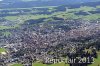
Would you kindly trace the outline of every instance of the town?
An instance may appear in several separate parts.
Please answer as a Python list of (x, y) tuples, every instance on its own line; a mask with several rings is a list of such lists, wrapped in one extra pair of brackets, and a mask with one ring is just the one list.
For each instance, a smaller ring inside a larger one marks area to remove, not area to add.
[[(89, 2), (84, 2), (80, 1), (72, 4), (65, 3), (61, 5), (57, 5), (55, 1), (44, 0), (39, 1), (35, 0), (36, 1), (30, 0), (17, 0), (19, 1), (11, 0), (0, 0), (0, 66), (100, 66), (100, 5), (100, 1), (97, 0)], [(60, 4), (63, 2), (57, 0), (57, 3)], [(37, 3), (40, 2), (40, 4), (34, 4)], [(42, 3), (46, 2), (45, 3), (45, 4)], [(52, 4), (49, 3), (51, 2)]]

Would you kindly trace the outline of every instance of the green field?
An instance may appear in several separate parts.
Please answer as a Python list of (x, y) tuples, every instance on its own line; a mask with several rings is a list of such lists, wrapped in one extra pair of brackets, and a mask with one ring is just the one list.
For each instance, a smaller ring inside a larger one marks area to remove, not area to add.
[(6, 49), (4, 48), (0, 48), (0, 53), (5, 52), (6, 52)]
[[(68, 19), (70, 18), (74, 19), (83, 18), (81, 19), (95, 20), (99, 18), (100, 18), (100, 14), (92, 14), (88, 12), (90, 11), (94, 11), (100, 7), (100, 6), (96, 6), (96, 8), (87, 6), (82, 6), (79, 8), (68, 9), (67, 11), (61, 11), (55, 12), (50, 15), (43, 14), (39, 15), (41, 14), (36, 14), (34, 15), (30, 14), (30, 12), (26, 15), (12, 16), (3, 17), (6, 18), (4, 19), (11, 20), (22, 19), (23, 22), (30, 19), (35, 19), (46, 18), (55, 16)], [(74, 13), (80, 12), (81, 11), (88, 13), (90, 15), (75, 15)], [(39, 7), (42, 8), (48, 8), (48, 10), (49, 12), (53, 10), (57, 10), (53, 7)], [(26, 8), (30, 10), (32, 9), (30, 8)], [(37, 8), (39, 8), (38, 6)], [(34, 6), (34, 8), (35, 8), (35, 7)], [(25, 8), (24, 7), (24, 9), (25, 9)], [(19, 10), (20, 10), (20, 9), (19, 8)], [(34, 11), (35, 11), (35, 10), (34, 9)], [(32, 12), (33, 12), (33, 11), (32, 10)]]
[(37, 62), (32, 64), (34, 65), (32, 66), (69, 66), (69, 65), (62, 62), (63, 63), (51, 64), (44, 64)]
[(20, 64), (17, 63), (10, 66), (23, 66), (23, 65), (19, 63)]
[(40, 14), (42, 15), (37, 14), (35, 15), (27, 14), (29, 15), (25, 15), (15, 16), (9, 16), (5, 17), (5, 19), (10, 20), (14, 20), (19, 19), (25, 21), (30, 19), (34, 19), (47, 18), (51, 16), (52, 15)]

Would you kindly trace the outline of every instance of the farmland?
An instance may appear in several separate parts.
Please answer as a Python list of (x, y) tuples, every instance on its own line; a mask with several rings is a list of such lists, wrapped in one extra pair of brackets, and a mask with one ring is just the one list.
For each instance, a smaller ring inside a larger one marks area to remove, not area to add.
[[(100, 14), (98, 13), (96, 13), (92, 14), (91, 11), (95, 11), (94, 12), (100, 7), (98, 5), (97, 8), (85, 6), (81, 6), (80, 8), (74, 8), (63, 11), (52, 12), (58, 9), (55, 8), (55, 9), (54, 8), (55, 7), (52, 7), (48, 8), (50, 7), (46, 7), (46, 9), (49, 9), (53, 8), (55, 10), (52, 11), (51, 14), (45, 14), (38, 10), (40, 12), (41, 12), (41, 14), (37, 14), (39, 13), (35, 14), (32, 15), (31, 13), (35, 13), (36, 12), (32, 12), (34, 11), (30, 9), (32, 8), (28, 8), (26, 9), (27, 11), (30, 10), (29, 12), (22, 12), (18, 14), (22, 14), (22, 15), (8, 16), (9, 15), (2, 17), (6, 20), (9, 20), (14, 22), (16, 19), (17, 21), (14, 23), (16, 23), (15, 26), (14, 24), (12, 28), (12, 26), (7, 27), (9, 26), (5, 26), (1, 25), (0, 29), (6, 29), (15, 28), (16, 26), (17, 25), (25, 24), (23, 23), (28, 20), (33, 19), (35, 19), (33, 20), (43, 18), (47, 19), (52, 17), (56, 17), (64, 19), (77, 19), (92, 20), (96, 20), (100, 18)], [(17, 10), (23, 11), (23, 7), (21, 10), (21, 8)], [(10, 10), (14, 10), (16, 9), (12, 9)], [(11, 14), (11, 15), (15, 15), (13, 14), (15, 13)], [(45, 6), (44, 8), (41, 9), (45, 9)], [(50, 13), (50, 12), (46, 11), (49, 13)], [(8, 8), (7, 10), (9, 10)], [(17, 22), (18, 20), (19, 22)]]

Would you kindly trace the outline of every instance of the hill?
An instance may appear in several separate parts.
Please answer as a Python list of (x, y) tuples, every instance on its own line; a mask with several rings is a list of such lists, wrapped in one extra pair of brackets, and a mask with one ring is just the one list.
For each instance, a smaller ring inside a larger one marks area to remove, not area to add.
[(100, 1), (100, 0), (75, 0), (77, 1), (71, 0), (1, 0), (1, 2), (0, 7), (3, 8), (20, 8), (33, 7), (46, 6), (53, 6), (66, 5), (71, 4), (82, 3), (91, 2), (95, 2)]

